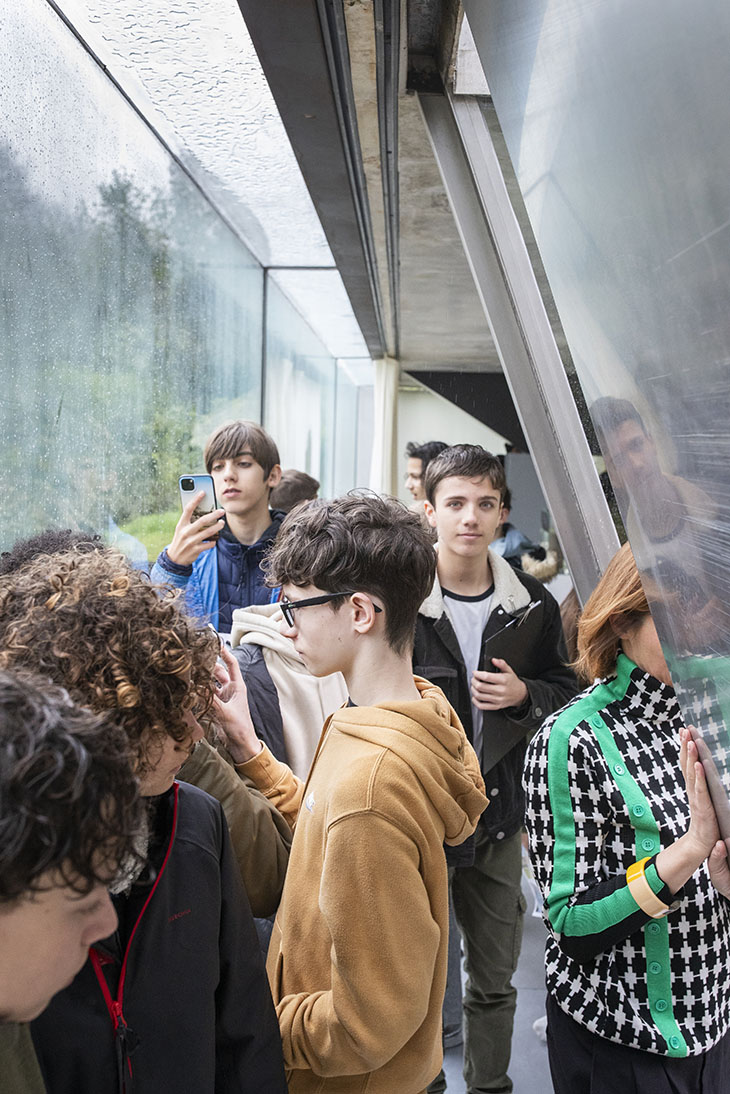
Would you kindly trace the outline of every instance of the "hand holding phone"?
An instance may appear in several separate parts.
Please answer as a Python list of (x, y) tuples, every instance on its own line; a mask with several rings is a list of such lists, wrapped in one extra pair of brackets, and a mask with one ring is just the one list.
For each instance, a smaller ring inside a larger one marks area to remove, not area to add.
[(183, 507), (181, 516), (176, 526), (172, 542), (167, 549), (167, 554), (171, 561), (179, 565), (191, 565), (203, 551), (213, 548), (218, 535), (225, 524), (224, 517), (226, 511), (217, 507), (213, 482), (210, 475), (186, 475), (179, 479), (181, 501)]

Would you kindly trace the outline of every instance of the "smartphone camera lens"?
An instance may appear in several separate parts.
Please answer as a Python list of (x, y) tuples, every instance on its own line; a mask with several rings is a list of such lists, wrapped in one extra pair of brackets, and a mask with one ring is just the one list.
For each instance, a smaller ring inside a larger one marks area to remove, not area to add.
[(181, 489), (184, 491), (190, 491), (194, 490), (194, 481), (192, 478), (184, 477), (181, 480)]

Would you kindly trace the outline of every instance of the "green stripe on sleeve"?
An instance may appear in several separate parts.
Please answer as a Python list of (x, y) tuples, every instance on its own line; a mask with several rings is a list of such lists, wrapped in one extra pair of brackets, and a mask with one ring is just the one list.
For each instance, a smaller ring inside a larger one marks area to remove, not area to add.
[[(568, 905), (576, 886), (576, 830), (568, 771), (570, 736), (579, 723), (586, 723), (592, 730), (612, 778), (626, 805), (635, 835), (635, 853), (637, 861), (657, 854), (661, 849), (660, 831), (647, 799), (630, 773), (600, 712), (609, 703), (624, 697), (634, 665), (625, 655), (619, 655), (616, 679), (600, 685), (573, 707), (569, 707), (553, 725), (548, 744), (548, 788), (554, 824), (553, 873), (547, 908), (550, 922), (557, 933), (574, 937), (600, 933), (635, 913), (637, 906), (627, 886), (592, 904)], [(645, 924), (643, 931), (649, 1006), (654, 1024), (666, 1043), (669, 1057), (686, 1057), (689, 1049), (673, 1015), (669, 938), (667, 920), (663, 918)], [(653, 863), (647, 868), (645, 876), (653, 892), (658, 893), (664, 885)]]

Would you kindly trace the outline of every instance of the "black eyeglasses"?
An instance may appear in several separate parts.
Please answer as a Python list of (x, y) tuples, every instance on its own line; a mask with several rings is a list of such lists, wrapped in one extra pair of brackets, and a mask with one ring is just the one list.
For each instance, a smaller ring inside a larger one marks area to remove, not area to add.
[[(286, 598), (282, 598), (279, 602), (286, 624), (291, 627), (295, 625), (293, 613), (295, 609), (322, 604), (337, 599), (354, 595), (354, 591), (332, 593), (326, 594), (297, 601), (291, 601)], [(374, 611), (377, 613), (383, 612), (381, 608), (373, 603)]]

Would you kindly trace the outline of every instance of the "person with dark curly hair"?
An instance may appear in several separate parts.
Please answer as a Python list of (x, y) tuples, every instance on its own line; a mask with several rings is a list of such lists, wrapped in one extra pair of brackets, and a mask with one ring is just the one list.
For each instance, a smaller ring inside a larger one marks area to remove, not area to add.
[[(217, 799), (223, 807), (235, 856), (254, 917), (268, 917), (276, 911), (283, 887), (291, 842), (291, 832), (279, 813), (255, 787), (237, 772), (222, 746), (215, 747), (204, 739), (199, 741), (179, 772), (179, 779), (197, 786)], [(42, 556), (51, 556), (72, 551), (80, 554), (103, 550), (105, 545), (99, 535), (89, 532), (50, 528), (31, 537), (17, 541), (10, 550), (0, 555), (0, 576), (14, 573), (23, 566)], [(46, 565), (53, 566), (52, 559), (48, 557)]]
[(116, 929), (117, 918), (107, 889), (122, 864), (136, 860), (135, 841), (142, 826), (142, 807), (124, 736), (108, 715), (95, 715), (73, 704), (66, 692), (31, 674), (0, 672), (0, 1072), (3, 1092), (43, 1093), (44, 1088), (26, 1024), (39, 1015), (56, 992), (66, 987), (82, 966), (90, 946)]
[(73, 699), (98, 713), (107, 712), (122, 730), (147, 803), (146, 867), (121, 879), (113, 898), (119, 921), (117, 932), (90, 948), (88, 962), (31, 1027), (46, 1085), (52, 1094), (97, 1090), (150, 1094), (178, 1090), (284, 1094), (286, 1088), (276, 1021), (248, 902), (234, 863), (222, 809), (212, 797), (174, 778), (202, 731), (199, 720), (212, 707), (218, 641), (213, 632), (197, 630), (169, 595), (162, 596), (114, 550), (41, 556), (0, 581), (0, 667), (33, 667), (66, 688)]

